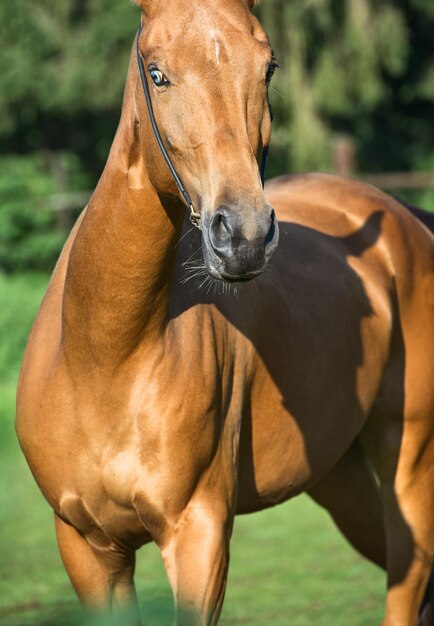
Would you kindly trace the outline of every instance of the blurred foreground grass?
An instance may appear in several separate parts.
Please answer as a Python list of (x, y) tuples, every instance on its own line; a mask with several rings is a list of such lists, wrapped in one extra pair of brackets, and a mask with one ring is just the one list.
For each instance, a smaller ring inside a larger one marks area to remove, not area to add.
[[(370, 626), (381, 623), (384, 583), (383, 574), (352, 551), (331, 524), (326, 514), (303, 496), (286, 504), (265, 512), (237, 519), (233, 538), (230, 575), (221, 625), (263, 626), (272, 623), (276, 626), (331, 626)], [(76, 599), (60, 561), (55, 542), (51, 511), (35, 485), (17, 444), (13, 429), (14, 401), (16, 378), (29, 327), (38, 307), (48, 279), (45, 275), (30, 275), (7, 277), (0, 275), (0, 582), (0, 626), (84, 626)], [(157, 549), (153, 545), (144, 547), (138, 555), (137, 584), (145, 626), (167, 626), (171, 625), (172, 607), (171, 595)]]

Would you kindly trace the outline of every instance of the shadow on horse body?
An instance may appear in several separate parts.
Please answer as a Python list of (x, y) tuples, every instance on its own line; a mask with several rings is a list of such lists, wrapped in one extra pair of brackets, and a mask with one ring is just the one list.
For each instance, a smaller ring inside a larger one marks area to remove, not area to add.
[[(349, 257), (357, 258), (376, 244), (380, 235), (383, 212), (377, 210), (355, 233), (341, 237), (326, 234), (301, 224), (281, 222), (279, 247), (267, 272), (253, 284), (233, 289), (231, 295), (205, 292), (220, 291), (217, 284), (200, 285), (204, 280), (201, 274), (188, 280), (188, 294), (174, 295), (170, 310), (171, 321), (175, 324), (191, 307), (210, 307), (251, 343), (257, 355), (258, 365), (274, 381), (275, 393), (265, 398), (266, 404), (260, 408), (247, 407), (243, 427), (250, 433), (251, 445), (243, 447), (240, 467), (242, 488), (239, 495), (239, 508), (243, 511), (278, 502), (298, 491), (288, 480), (287, 492), (272, 492), (272, 474), (265, 474), (256, 479), (257, 463), (253, 462), (253, 436), (251, 412), (263, 412), (268, 426), (267, 438), (272, 451), (289, 463), (294, 453), (292, 442), (302, 443), (302, 453), (310, 472), (317, 478), (330, 468), (350, 445), (363, 425), (377, 389), (369, 390), (369, 397), (360, 398), (357, 376), (358, 370), (368, 358), (362, 338), (362, 325), (376, 315), (361, 278), (348, 261)], [(336, 416), (343, 417), (348, 434), (343, 433), (339, 451), (332, 448), (329, 456), (317, 454), (334, 430)], [(198, 235), (193, 233), (189, 242), (185, 237), (180, 255), (177, 281), (182, 284), (184, 272), (181, 261), (190, 258), (192, 250), (200, 248)], [(311, 476), (299, 479), (298, 490), (303, 490), (310, 484)], [(270, 481), (270, 492), (264, 497), (264, 480)], [(292, 423), (285, 426), (285, 417), (289, 414)], [(253, 318), (245, 312), (253, 308), (255, 313)]]
[[(273, 380), (275, 395), (264, 394), (261, 402), (247, 401), (243, 409), (240, 443), (238, 513), (248, 513), (272, 506), (304, 491), (329, 510), (337, 525), (357, 550), (380, 566), (386, 569), (386, 551), (382, 502), (374, 474), (374, 459), (368, 459), (371, 415), (393, 412), (402, 416), (404, 409), (405, 352), (393, 279), (385, 289), (392, 299), (390, 327), (383, 328), (384, 336), (390, 335), (383, 347), (365, 345), (369, 334), (381, 336), (376, 327), (380, 313), (372, 304), (363, 279), (356, 269), (361, 258), (378, 244), (385, 211), (379, 210), (373, 212), (357, 230), (340, 237), (324, 233), (302, 224), (281, 221), (281, 242), (269, 269), (254, 285), (233, 289), (229, 308), (227, 292), (214, 283), (205, 281), (201, 272), (200, 241), (197, 233), (185, 232), (179, 255), (176, 281), (190, 285), (188, 293), (174, 294), (169, 316), (174, 322), (190, 308), (211, 307), (252, 344), (266, 375), (260, 377), (261, 384), (267, 385), (267, 376)], [(397, 514), (403, 537), (411, 541), (411, 529), (400, 514), (398, 505)], [(244, 312), (255, 306), (256, 320), (260, 320), (260, 332)], [(363, 368), (367, 377), (376, 378), (376, 383), (369, 389), (363, 377)], [(383, 375), (382, 370), (387, 357), (392, 357)], [(386, 279), (377, 275), (380, 285)], [(378, 363), (378, 352), (385, 351)], [(380, 309), (385, 303), (376, 301)], [(234, 298), (238, 306), (232, 308)]]
[[(95, 610), (117, 612), (125, 624), (140, 624), (134, 584), (135, 551), (153, 539), (161, 551), (174, 596), (176, 626), (215, 626), (221, 612), (229, 560), (229, 543), (235, 514), (267, 508), (305, 490), (330, 512), (340, 529), (360, 552), (387, 570), (388, 586), (384, 626), (414, 626), (434, 555), (434, 497), (432, 470), (434, 460), (433, 317), (433, 236), (402, 205), (374, 188), (334, 176), (308, 175), (281, 178), (262, 188), (260, 170), (270, 138), (271, 123), (267, 89), (276, 65), (267, 37), (250, 11), (253, 1), (141, 0), (142, 20), (130, 64), (121, 119), (104, 173), (86, 210), (79, 219), (61, 255), (30, 336), (21, 372), (17, 400), (17, 433), (32, 472), (55, 513), (57, 538), (63, 561), (81, 602)], [(186, 231), (182, 198), (188, 199), (194, 223), (201, 225), (201, 236)], [(204, 262), (194, 258), (200, 246)], [(176, 184), (167, 163), (178, 173)]]

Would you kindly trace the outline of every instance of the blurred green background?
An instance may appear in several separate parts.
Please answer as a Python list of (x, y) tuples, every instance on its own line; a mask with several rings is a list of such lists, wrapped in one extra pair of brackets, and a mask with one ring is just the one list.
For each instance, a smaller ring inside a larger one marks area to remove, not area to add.
[[(15, 384), (28, 330), (48, 282), (49, 275), (67, 232), (101, 173), (118, 121), (128, 60), (139, 17), (138, 9), (127, 0), (18, 0), (0, 3), (0, 543), (0, 626), (82, 624), (75, 599), (57, 554), (50, 511), (34, 484), (16, 443), (13, 428)], [(434, 211), (434, 2), (428, 0), (263, 0), (256, 10), (269, 35), (281, 67), (269, 89), (275, 121), (268, 175), (309, 170), (337, 171), (376, 182), (395, 194)], [(236, 525), (230, 580), (222, 624), (285, 625), (366, 626), (381, 622), (384, 576), (350, 550), (320, 510), (303, 497), (271, 511), (239, 520)], [(148, 624), (170, 625), (171, 606), (170, 595), (157, 552), (148, 546), (140, 557), (138, 569), (139, 590)]]

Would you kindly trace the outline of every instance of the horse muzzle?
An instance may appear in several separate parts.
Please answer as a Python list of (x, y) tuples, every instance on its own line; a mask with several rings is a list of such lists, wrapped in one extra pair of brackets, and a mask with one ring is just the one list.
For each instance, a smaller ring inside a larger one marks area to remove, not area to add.
[(205, 220), (203, 231), (203, 250), (205, 262), (208, 270), (213, 277), (226, 282), (246, 282), (258, 276), (263, 270), (278, 244), (279, 232), (277, 220), (273, 209), (268, 204), (260, 211), (252, 213), (246, 216), (245, 212), (222, 205)]

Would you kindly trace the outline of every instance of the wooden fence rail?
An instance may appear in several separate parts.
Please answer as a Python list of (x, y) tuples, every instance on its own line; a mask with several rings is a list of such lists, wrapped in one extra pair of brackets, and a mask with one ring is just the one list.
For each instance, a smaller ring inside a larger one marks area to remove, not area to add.
[(387, 191), (406, 190), (412, 190), (434, 188), (434, 172), (397, 172), (395, 173), (385, 173), (360, 175), (358, 178), (363, 181), (376, 186)]

